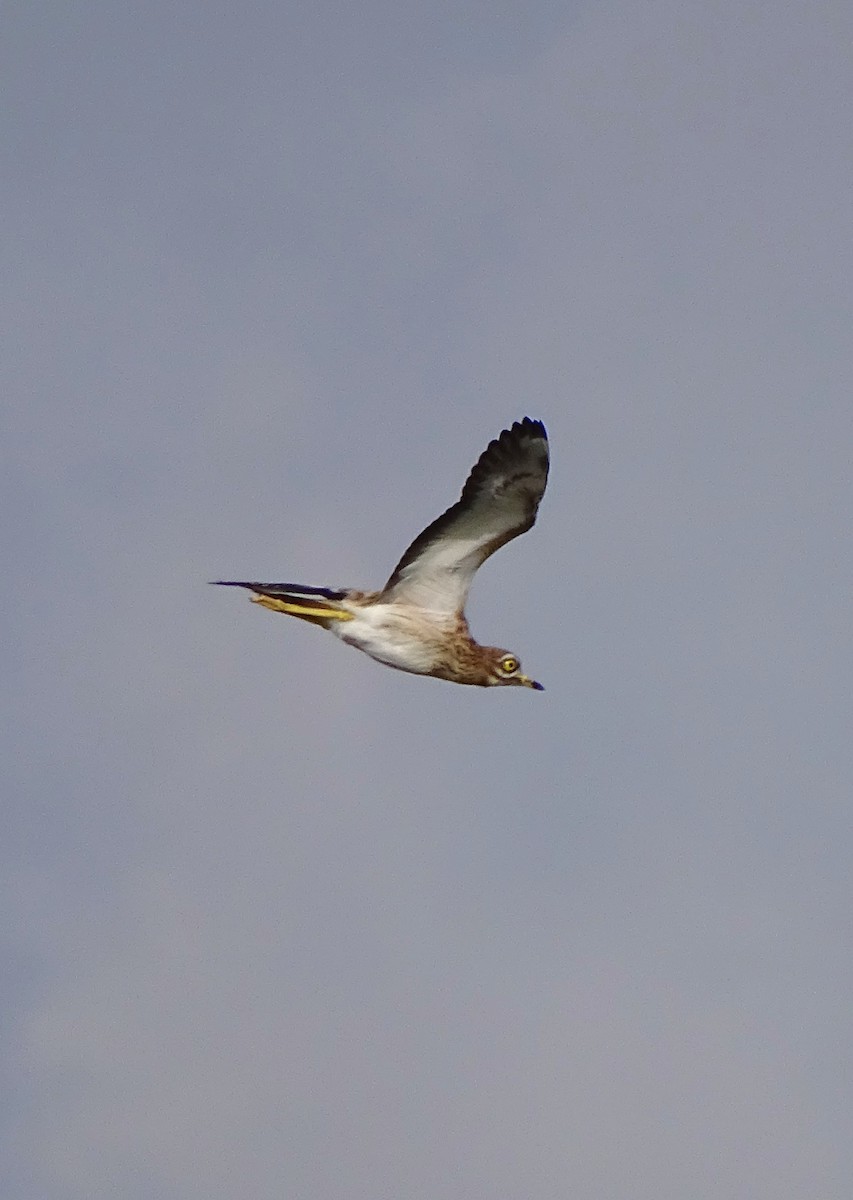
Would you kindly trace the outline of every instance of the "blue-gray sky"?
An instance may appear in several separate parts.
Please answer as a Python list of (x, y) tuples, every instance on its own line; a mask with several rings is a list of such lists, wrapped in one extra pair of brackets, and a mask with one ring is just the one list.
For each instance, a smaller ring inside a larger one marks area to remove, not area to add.
[[(216, 4), (9, 4), (4, 9), (3, 545), (6, 619), (2, 883), (2, 1191), (7, 1200), (282, 1200), (565, 1200), (846, 1200), (853, 1171), (853, 996), (851, 550), (852, 13), (848, 4), (735, 2)], [(547, 692), (466, 689), (389, 672), (319, 632), (204, 586), (218, 576), (378, 587), (412, 536), (452, 501), (485, 442), (523, 413), (544, 419), (552, 439), (553, 473), (537, 527), (482, 569), (468, 611), (476, 635), (516, 651)]]

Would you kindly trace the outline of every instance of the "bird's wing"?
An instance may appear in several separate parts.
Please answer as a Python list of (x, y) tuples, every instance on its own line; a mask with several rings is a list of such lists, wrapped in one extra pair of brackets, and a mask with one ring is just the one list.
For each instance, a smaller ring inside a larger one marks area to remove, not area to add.
[(547, 481), (549, 458), (546, 430), (540, 421), (525, 418), (490, 443), (470, 473), (458, 502), (432, 523), (411, 544), (396, 567), (382, 594), (382, 600), (398, 600), (447, 616), (463, 611), (471, 581), (478, 567), (501, 546), (532, 527)]

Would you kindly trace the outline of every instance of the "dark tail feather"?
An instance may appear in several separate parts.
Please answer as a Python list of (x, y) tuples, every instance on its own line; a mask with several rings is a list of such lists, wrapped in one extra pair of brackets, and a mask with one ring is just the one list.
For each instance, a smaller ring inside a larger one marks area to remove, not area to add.
[(310, 597), (320, 597), (330, 600), (337, 601), (345, 598), (349, 589), (337, 589), (282, 583), (269, 583), (238, 581), (227, 581), (219, 580), (210, 582), (214, 585), (240, 587), (253, 591), (258, 594), (273, 597), (287, 598), (295, 600)]

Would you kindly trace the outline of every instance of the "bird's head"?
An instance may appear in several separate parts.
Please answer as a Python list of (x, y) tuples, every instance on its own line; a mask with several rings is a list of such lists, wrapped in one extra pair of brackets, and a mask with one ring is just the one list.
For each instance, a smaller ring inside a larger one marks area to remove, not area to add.
[(521, 663), (517, 656), (510, 652), (495, 648), (489, 648), (490, 666), (488, 681), (488, 686), (523, 686), (538, 690), (544, 690), (543, 685), (533, 680), (521, 672)]

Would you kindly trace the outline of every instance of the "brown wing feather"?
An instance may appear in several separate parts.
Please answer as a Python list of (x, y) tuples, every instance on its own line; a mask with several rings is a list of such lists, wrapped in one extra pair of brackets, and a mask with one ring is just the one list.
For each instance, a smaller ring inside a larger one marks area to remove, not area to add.
[(512, 539), (532, 527), (546, 484), (549, 464), (547, 436), (543, 423), (526, 417), (490, 443), (470, 473), (459, 500), (432, 523), (410, 544), (383, 590), (383, 598), (404, 600), (443, 614), (462, 611), (473, 574), (486, 558)]

